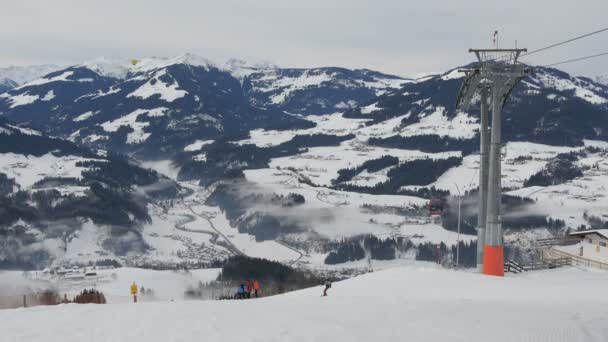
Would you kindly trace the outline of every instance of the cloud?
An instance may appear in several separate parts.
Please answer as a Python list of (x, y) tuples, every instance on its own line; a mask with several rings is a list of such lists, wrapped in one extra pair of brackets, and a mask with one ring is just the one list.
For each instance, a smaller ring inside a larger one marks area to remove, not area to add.
[[(471, 47), (489, 47), (491, 31), (499, 29), (501, 46), (513, 46), (516, 39), (520, 47), (537, 48), (601, 28), (608, 6), (606, 0), (588, 0), (582, 5), (577, 2), (533, 1), (515, 0), (507, 2), (480, 0), (447, 1), (351, 0), (319, 0), (297, 1), (271, 0), (258, 1), (216, 0), (192, 0), (166, 1), (142, 0), (122, 1), (39, 0), (35, 1), (12, 1), (4, 3), (0, 23), (0, 42), (4, 52), (0, 64), (63, 63), (76, 63), (101, 56), (117, 57), (168, 56), (191, 52), (212, 58), (245, 57), (271, 60), (280, 65), (298, 67), (327, 66), (363, 67), (406, 76), (424, 72), (445, 70), (471, 61), (473, 57), (466, 52)], [(601, 46), (608, 46), (608, 34), (583, 40), (531, 57), (528, 62), (543, 64), (600, 52)], [(596, 74), (605, 70), (606, 58), (563, 66), (566, 70), (579, 74)]]

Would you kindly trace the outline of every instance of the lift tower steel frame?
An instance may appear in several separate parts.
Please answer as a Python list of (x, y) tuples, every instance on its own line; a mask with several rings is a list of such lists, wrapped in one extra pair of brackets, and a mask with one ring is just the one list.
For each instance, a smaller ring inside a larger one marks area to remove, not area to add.
[[(457, 103), (457, 108), (463, 110), (469, 106), (473, 97), (477, 93), (481, 94), (480, 133), (480, 165), (477, 262), (478, 269), (486, 275), (504, 276), (504, 255), (501, 210), (501, 111), (512, 90), (518, 82), (530, 72), (524, 65), (517, 63), (519, 55), (527, 49), (470, 49), (469, 52), (475, 53), (480, 66), (468, 74), (461, 88)], [(492, 120), (490, 140), (488, 138), (487, 96), (491, 92)]]
[(464, 70), (466, 76), (459, 93), (456, 106), (457, 110), (464, 111), (469, 108), (474, 96), (480, 94), (480, 152), (479, 183), (478, 202), (479, 206), (477, 232), (477, 241), (483, 242), (477, 244), (477, 269), (481, 274), (483, 267), (483, 252), (485, 244), (486, 211), (487, 205), (488, 164), (488, 152), (489, 141), (488, 118), (488, 110), (489, 104), (488, 99), (488, 95), (491, 89), (491, 85), (488, 80), (482, 78), (479, 68), (471, 70)]

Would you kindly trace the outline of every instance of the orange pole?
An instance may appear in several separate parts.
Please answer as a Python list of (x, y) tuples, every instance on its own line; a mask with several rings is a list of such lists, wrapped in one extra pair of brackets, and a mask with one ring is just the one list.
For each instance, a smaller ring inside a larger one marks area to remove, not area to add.
[(483, 274), (487, 275), (500, 276), (504, 276), (504, 255), (503, 246), (493, 246), (487, 245), (484, 247), (483, 262)]

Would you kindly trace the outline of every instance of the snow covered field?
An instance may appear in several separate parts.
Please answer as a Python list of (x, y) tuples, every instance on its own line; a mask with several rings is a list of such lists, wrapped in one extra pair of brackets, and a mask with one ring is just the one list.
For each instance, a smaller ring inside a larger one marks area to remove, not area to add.
[[(436, 243), (443, 242), (448, 245), (456, 244), (458, 234), (448, 231), (437, 224), (430, 222), (428, 216), (420, 217), (405, 217), (399, 214), (375, 212), (365, 207), (377, 207), (387, 209), (394, 208), (423, 207), (427, 201), (419, 197), (396, 195), (377, 195), (340, 191), (322, 187), (315, 187), (299, 183), (297, 179), (297, 174), (288, 170), (258, 169), (245, 171), (246, 178), (267, 191), (286, 196), (291, 193), (299, 194), (305, 197), (306, 203), (299, 206), (296, 213), (290, 213), (284, 209), (282, 215), (287, 215), (305, 217), (310, 223), (313, 230), (328, 237), (336, 239), (362, 234), (373, 234), (380, 237), (405, 236), (409, 238), (415, 243), (431, 242)], [(462, 241), (470, 241), (476, 238), (469, 235), (461, 235)]]
[[(579, 151), (583, 147), (569, 147), (555, 146), (526, 142), (508, 142), (503, 149), (502, 166), (502, 186), (506, 188), (521, 188), (526, 180), (536, 173), (543, 169), (548, 161), (561, 153), (567, 153), (573, 151)], [(460, 191), (469, 191), (477, 188), (479, 180), (479, 154), (473, 154), (464, 157), (462, 165), (452, 168), (439, 177), (435, 183), (431, 184), (437, 188), (448, 190), (452, 193), (457, 193), (456, 185), (460, 187)], [(531, 158), (530, 160), (522, 159), (522, 157)]]
[[(604, 152), (590, 154), (576, 162), (579, 166), (584, 167), (583, 176), (561, 184), (544, 187), (538, 186), (523, 188), (509, 192), (507, 194), (534, 199), (537, 203), (530, 209), (564, 221), (571, 227), (578, 227), (589, 223), (582, 217), (585, 213), (590, 216), (605, 217), (608, 200), (606, 196), (606, 177), (608, 177), (608, 153)], [(586, 140), (586, 144), (596, 146), (597, 144)]]
[(101, 162), (105, 160), (85, 158), (73, 156), (67, 156), (57, 157), (50, 153), (39, 157), (33, 156), (26, 156), (21, 154), (7, 153), (0, 153), (0, 172), (15, 180), (22, 188), (27, 189), (37, 182), (46, 177), (68, 177), (77, 178), (81, 177), (81, 172), (89, 168), (77, 166), (78, 162), (95, 161)]
[(23, 309), (0, 310), (0, 319), (3, 323), (2, 341), (146, 341), (326, 341), (568, 341), (606, 341), (608, 337), (605, 285), (608, 280), (608, 273), (576, 268), (534, 272), (505, 278), (487, 277), (472, 273), (439, 269), (431, 265), (420, 265), (383, 270), (335, 283), (328, 297), (321, 297), (322, 289), (318, 287), (273, 297), (242, 301), (197, 301), (153, 302), (134, 304), (82, 305), (73, 304)]
[(131, 283), (135, 282), (139, 285), (152, 290), (155, 294), (148, 296), (142, 296), (139, 301), (161, 301), (184, 300), (184, 293), (187, 288), (197, 286), (199, 282), (205, 283), (215, 280), (221, 269), (201, 269), (185, 271), (161, 271), (146, 269), (125, 267), (116, 269), (94, 270), (97, 276), (77, 277), (77, 273), (65, 277), (47, 274), (40, 271), (33, 271), (25, 273), (21, 271), (0, 271), (0, 289), (2, 293), (0, 300), (5, 296), (10, 295), (21, 296), (28, 288), (37, 293), (53, 287), (60, 295), (67, 294), (70, 298), (84, 289), (95, 288), (103, 292), (109, 304), (129, 303), (133, 300), (129, 292)]
[(460, 157), (462, 153), (458, 151), (452, 152), (427, 153), (416, 150), (407, 150), (386, 148), (371, 146), (355, 139), (343, 142), (338, 146), (317, 147), (309, 148), (307, 152), (291, 156), (272, 159), (269, 166), (272, 168), (293, 168), (297, 170), (302, 174), (308, 177), (316, 184), (324, 186), (330, 186), (333, 180), (338, 177), (338, 171), (342, 169), (353, 168), (361, 165), (366, 161), (380, 158), (384, 156), (390, 156), (397, 157), (400, 162), (405, 162), (420, 159), (446, 159), (452, 157)]

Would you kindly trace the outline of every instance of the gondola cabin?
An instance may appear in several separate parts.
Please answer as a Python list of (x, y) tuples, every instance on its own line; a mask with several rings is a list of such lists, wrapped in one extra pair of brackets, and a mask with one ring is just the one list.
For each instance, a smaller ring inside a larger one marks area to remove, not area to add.
[(428, 206), (429, 216), (434, 217), (440, 216), (443, 212), (444, 208), (444, 204), (442, 199), (438, 198), (433, 198), (429, 201)]

